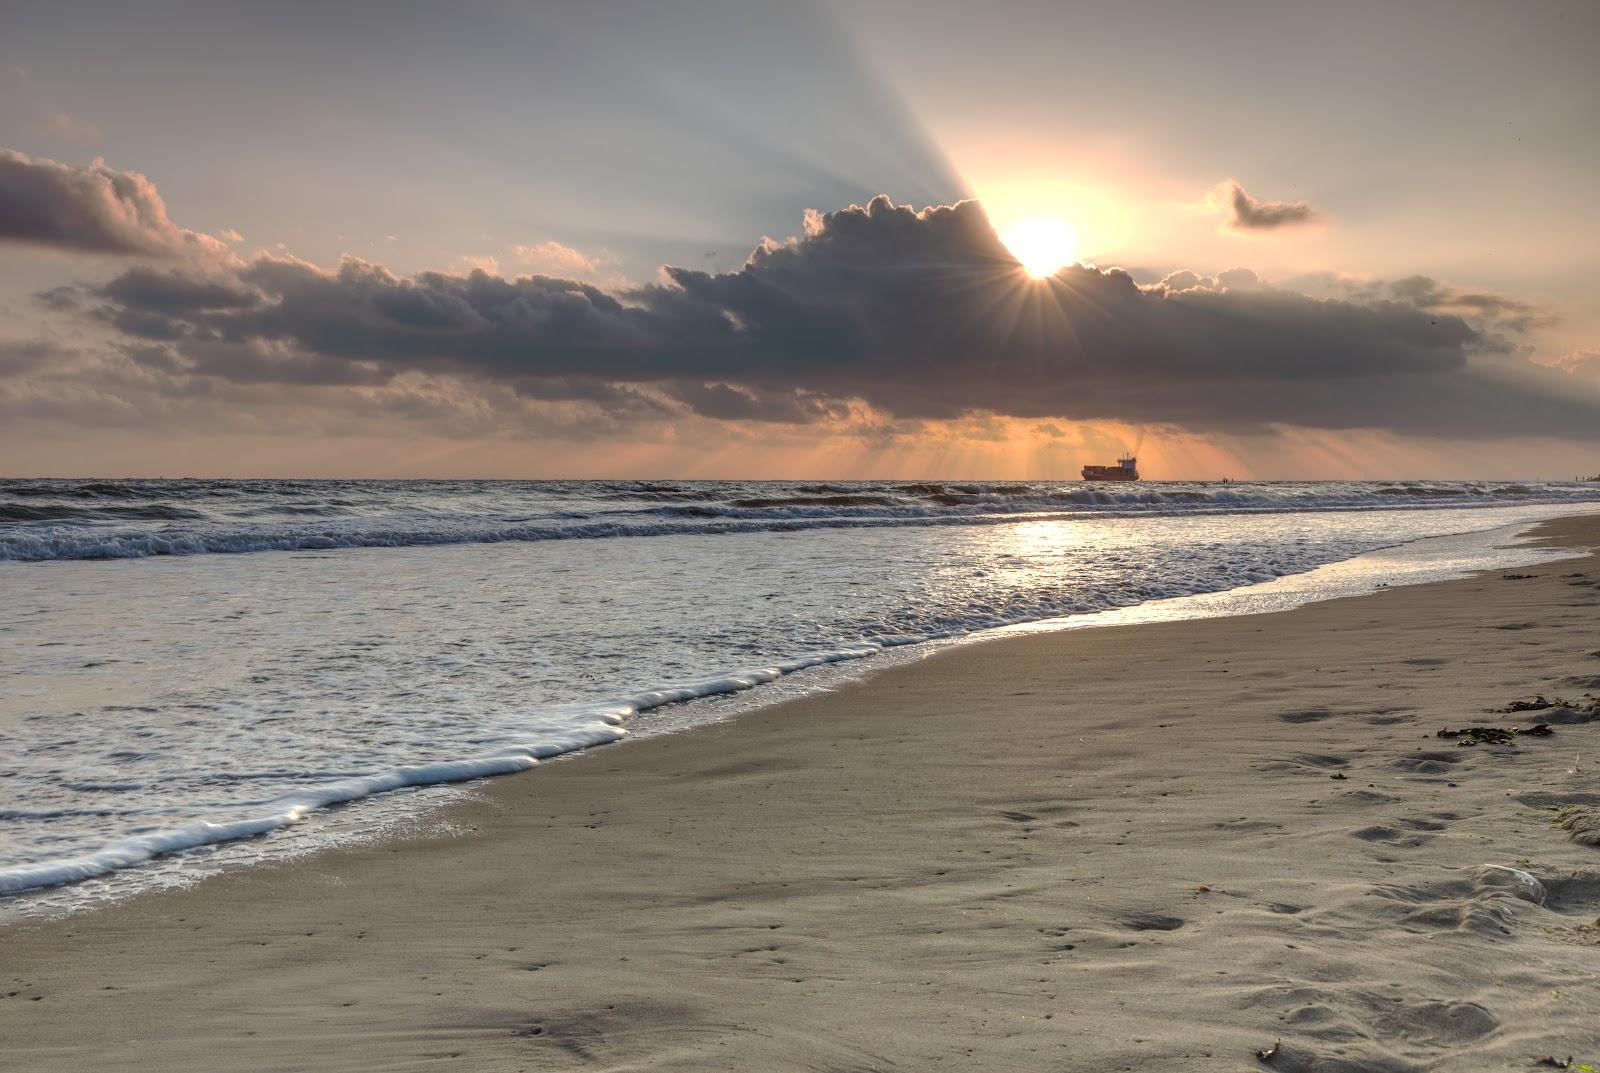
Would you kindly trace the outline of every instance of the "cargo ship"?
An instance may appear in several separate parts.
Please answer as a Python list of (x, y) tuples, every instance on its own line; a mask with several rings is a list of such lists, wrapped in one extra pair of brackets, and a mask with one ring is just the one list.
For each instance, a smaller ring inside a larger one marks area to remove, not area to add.
[(1087, 481), (1136, 481), (1140, 479), (1136, 464), (1136, 458), (1132, 456), (1119, 457), (1116, 466), (1085, 465), (1082, 470), (1082, 478)]

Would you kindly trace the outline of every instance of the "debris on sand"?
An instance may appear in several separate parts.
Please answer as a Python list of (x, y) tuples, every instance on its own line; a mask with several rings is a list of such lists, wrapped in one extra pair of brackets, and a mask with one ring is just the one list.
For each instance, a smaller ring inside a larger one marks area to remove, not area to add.
[(1547, 737), (1553, 734), (1552, 728), (1547, 724), (1536, 724), (1526, 728), (1512, 727), (1469, 727), (1458, 729), (1444, 728), (1437, 732), (1437, 738), (1458, 739), (1458, 747), (1468, 747), (1483, 744), (1515, 746), (1517, 737)]
[(1522, 869), (1504, 865), (1486, 864), (1479, 869), (1476, 885), (1482, 888), (1498, 888), (1540, 906), (1545, 904), (1548, 892), (1540, 880), (1531, 873)]
[(1266, 1063), (1271, 1063), (1278, 1054), (1281, 1048), (1281, 1040), (1274, 1042), (1270, 1047), (1255, 1051), (1255, 1057), (1259, 1060)]
[(1504, 714), (1526, 712), (1542, 712), (1566, 709), (1579, 715), (1600, 715), (1600, 699), (1590, 694), (1585, 694), (1574, 699), (1548, 698), (1540, 694), (1531, 699), (1515, 700), (1501, 708), (1490, 710), (1494, 712)]
[(1541, 693), (1530, 700), (1516, 700), (1511, 702), (1504, 707), (1495, 711), (1506, 713), (1529, 711), (1540, 711), (1560, 706), (1565, 706), (1564, 702), (1547, 700)]
[(1569, 839), (1580, 844), (1600, 846), (1600, 811), (1594, 808), (1575, 806), (1561, 811), (1556, 817), (1555, 824), (1569, 833)]
[(1513, 573), (1502, 575), (1503, 580), (1520, 580), (1536, 578), (1539, 575), (1527, 574), (1521, 574)]

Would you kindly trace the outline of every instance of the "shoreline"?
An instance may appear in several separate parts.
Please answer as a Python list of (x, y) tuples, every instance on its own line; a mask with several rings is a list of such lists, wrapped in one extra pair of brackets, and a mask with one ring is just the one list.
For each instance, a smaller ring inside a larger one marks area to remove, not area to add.
[[(41, 919), (93, 910), (154, 890), (187, 888), (224, 869), (292, 859), (416, 828), (442, 801), (413, 812), (388, 796), (396, 790), (448, 794), (463, 786), (587, 754), (597, 745), (696, 729), (765, 707), (856, 684), (887, 668), (924, 659), (937, 650), (1020, 634), (1259, 613), (1368, 593), (1391, 584), (1416, 584), (1464, 574), (1498, 558), (1495, 569), (1538, 565), (1524, 553), (1528, 533), (1542, 523), (1587, 512), (1505, 522), (1487, 528), (1405, 540), (1317, 566), (1227, 588), (1160, 597), (1094, 611), (1022, 619), (946, 635), (882, 637), (847, 643), (762, 666), (748, 666), (700, 680), (667, 684), (586, 704), (593, 722), (554, 739), (489, 752), (424, 761), (328, 783), (265, 802), (254, 814), (166, 828), (106, 844), (82, 856), (0, 869), (0, 928), (20, 919)], [(352, 808), (374, 811), (372, 834), (353, 832), (323, 840), (320, 830)], [(1430, 570), (1418, 551), (1468, 542), (1470, 566), (1457, 560)], [(173, 858), (188, 855), (187, 871), (155, 878), (146, 867), (171, 868)], [(1384, 569), (1372, 569), (1372, 561), (1396, 560)], [(196, 861), (196, 848), (209, 855)]]
[[(0, 1029), (23, 1068), (366, 1069), (759, 1068), (1151, 1068), (1249, 1069), (1251, 1051), (1285, 1040), (1273, 1069), (1502, 1069), (1537, 1052), (1600, 1059), (1600, 998), (1581, 926), (1600, 914), (1600, 850), (1570, 843), (1519, 796), (1595, 792), (1600, 723), (1571, 725), (1515, 749), (1457, 749), (1432, 737), (1441, 725), (1515, 722), (1485, 710), (1534, 693), (1600, 691), (1598, 559), (1592, 555), (1513, 582), (1489, 575), (1307, 605), (1274, 614), (1020, 634), (955, 646), (828, 692), (757, 708), (684, 738), (665, 734), (490, 785), (433, 815), (462, 833), (334, 849), (303, 860), (266, 864), (64, 918), (0, 929)], [(1482, 864), (1526, 861), (1554, 893), (1546, 909), (1521, 901), (1478, 873)], [(1544, 522), (1546, 540), (1600, 545), (1600, 518)], [(1595, 756), (1590, 775), (1570, 775), (1574, 751)]]

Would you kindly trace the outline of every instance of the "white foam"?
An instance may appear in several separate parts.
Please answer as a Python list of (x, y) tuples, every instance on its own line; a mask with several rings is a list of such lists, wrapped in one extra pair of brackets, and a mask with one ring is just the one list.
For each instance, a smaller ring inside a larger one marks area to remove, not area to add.
[[(867, 657), (882, 650), (882, 645), (866, 644), (815, 653), (767, 667), (649, 691), (595, 708), (590, 713), (600, 725), (550, 736), (522, 748), (481, 756), (397, 768), (390, 771), (321, 783), (305, 791), (273, 799), (257, 814), (226, 822), (196, 821), (165, 830), (122, 839), (85, 854), (59, 860), (0, 868), (0, 896), (80, 881), (146, 862), (156, 857), (228, 841), (253, 838), (296, 824), (318, 811), (398, 789), (468, 781), (529, 770), (544, 759), (622, 739), (627, 734), (620, 724), (640, 713), (669, 704), (752, 689), (797, 671), (830, 663)], [(60, 816), (62, 812), (33, 814), (37, 818)]]
[(610, 725), (545, 740), (525, 751), (399, 768), (388, 772), (325, 783), (303, 793), (282, 797), (270, 802), (260, 814), (225, 822), (194, 821), (174, 828), (116, 841), (92, 852), (66, 859), (0, 869), (0, 895), (81, 881), (151, 860), (155, 857), (223, 842), (257, 837), (300, 822), (319, 810), (404, 788), (465, 781), (529, 770), (543, 758), (622, 739), (626, 731)]

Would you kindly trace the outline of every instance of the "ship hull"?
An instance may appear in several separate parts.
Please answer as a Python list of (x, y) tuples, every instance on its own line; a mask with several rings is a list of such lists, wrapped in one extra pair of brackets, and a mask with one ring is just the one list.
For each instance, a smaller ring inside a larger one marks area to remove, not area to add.
[(1130, 482), (1140, 480), (1137, 472), (1130, 472), (1120, 467), (1085, 467), (1082, 472), (1082, 478), (1086, 481)]

